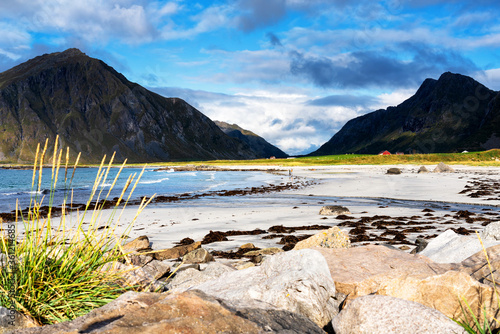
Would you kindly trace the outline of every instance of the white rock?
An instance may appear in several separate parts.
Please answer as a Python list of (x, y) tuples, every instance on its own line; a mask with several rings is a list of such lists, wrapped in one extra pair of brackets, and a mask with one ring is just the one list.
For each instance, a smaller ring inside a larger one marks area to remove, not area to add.
[(484, 240), (500, 240), (500, 221), (496, 221), (491, 223), (486, 226), (480, 234), (481, 238)]
[(232, 267), (216, 262), (211, 262), (205, 269), (201, 271), (192, 268), (186, 269), (177, 273), (173, 279), (168, 283), (167, 288), (170, 290), (177, 290), (182, 291), (199, 284), (216, 279), (225, 273), (235, 271), (236, 269)]
[(405, 300), (388, 296), (378, 295), (369, 295), (357, 298), (353, 301), (333, 319), (332, 324), (336, 334), (398, 334), (402, 333), (423, 334), (446, 334), (450, 333), (459, 334), (466, 333), (464, 329), (453, 321), (440, 312), (436, 310), (415, 302)]
[(273, 307), (286, 310), (304, 315), (321, 327), (329, 323), (338, 310), (339, 302), (335, 300), (335, 287), (326, 260), (318, 251), (309, 249), (285, 252), (271, 256), (260, 266), (223, 274), (220, 278), (192, 287), (198, 289), (234, 305), (250, 307), (254, 306), (263, 307), (262, 301)]
[[(442, 233), (437, 237), (429, 242), (427, 246), (420, 254), (425, 256), (438, 263), (459, 263), (483, 249), (477, 236), (463, 236), (459, 235), (450, 229)], [(500, 244), (500, 240), (483, 240), (484, 245), (486, 248)]]
[(23, 328), (28, 328), (39, 327), (32, 319), (25, 316), (17, 311), (12, 309), (8, 309), (4, 307), (0, 306), (0, 334), (9, 332), (11, 333), (15, 333)]

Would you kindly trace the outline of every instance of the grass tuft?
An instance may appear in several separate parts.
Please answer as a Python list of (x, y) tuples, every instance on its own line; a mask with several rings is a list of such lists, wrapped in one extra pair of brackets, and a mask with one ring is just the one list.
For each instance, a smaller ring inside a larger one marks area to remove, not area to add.
[[(498, 333), (493, 331), (491, 324), (496, 324), (495, 328), (500, 326), (500, 321), (492, 315), (489, 315), (485, 308), (484, 310), (483, 308), (482, 321), (480, 316), (476, 315), (469, 303), (466, 299), (462, 297), (460, 303), (462, 314), (462, 319), (454, 319), (454, 321), (465, 329), (467, 333), (474, 334), (489, 334)], [(500, 296), (494, 276), (494, 270), (491, 264), (488, 254), (481, 237), (476, 230), (476, 234), (481, 244), (487, 262), (488, 268), (491, 274), (494, 292), (498, 302), (498, 306), (500, 309)]]
[[(144, 199), (139, 207), (136, 215), (124, 232), (117, 234), (117, 228), (121, 215), (115, 220), (116, 211), (124, 209), (141, 177), (134, 174), (127, 180), (118, 202), (108, 220), (102, 221), (102, 210), (112, 188), (116, 186), (119, 175), (126, 162), (123, 163), (109, 190), (105, 192), (105, 186), (109, 171), (113, 162), (113, 156), (106, 167), (104, 157), (99, 167), (91, 195), (82, 213), (78, 213), (76, 223), (68, 227), (66, 219), (69, 191), (62, 204), (62, 214), (57, 227), (52, 226), (51, 209), (53, 205), (53, 194), (57, 186), (60, 167), (64, 165), (64, 189), (69, 190), (78, 164), (79, 155), (74, 165), (71, 178), (68, 179), (69, 154), (66, 149), (65, 162), (62, 163), (63, 150), (58, 148), (56, 139), (52, 160), (52, 173), (48, 212), (44, 217), (40, 211), (46, 198), (41, 194), (41, 183), (47, 144), (42, 149), (38, 146), (33, 169), (32, 189), (34, 194), (30, 202), (28, 213), (23, 215), (22, 210), (17, 210), (18, 217), (16, 224), (22, 225), (24, 234), (16, 233), (16, 241), (14, 245), (4, 238), (0, 244), (0, 251), (15, 259), (15, 265), (10, 264), (2, 268), (0, 274), (0, 305), (9, 308), (14, 308), (32, 319), (39, 324), (51, 324), (74, 319), (110, 302), (126, 291), (137, 288), (132, 286), (123, 286), (118, 283), (123, 272), (101, 270), (106, 264), (116, 262), (123, 258), (122, 245), (138, 215), (152, 199)], [(83, 223), (86, 216), (90, 216), (90, 224), (83, 229)], [(132, 183), (133, 187), (127, 195), (127, 190)]]

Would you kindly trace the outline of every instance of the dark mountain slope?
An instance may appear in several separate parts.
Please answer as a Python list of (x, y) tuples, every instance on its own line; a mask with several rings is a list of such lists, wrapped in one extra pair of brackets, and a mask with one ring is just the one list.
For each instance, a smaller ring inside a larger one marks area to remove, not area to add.
[(351, 120), (336, 134), (326, 143), (310, 155), (320, 155), (350, 153), (369, 153), (374, 154), (383, 150), (427, 153), (436, 152), (455, 152), (465, 150), (478, 150), (492, 148), (493, 143), (498, 139), (500, 131), (500, 98), (497, 92), (490, 90), (470, 77), (446, 72), (438, 80), (426, 79), (418, 90), (413, 96), (396, 107), (390, 107), (384, 110), (378, 110)]
[(56, 134), (60, 135), (63, 145), (68, 146), (75, 153), (81, 151), (83, 160), (87, 162), (98, 162), (104, 154), (110, 155), (115, 150), (120, 161), (125, 158), (138, 162), (173, 160), (210, 159), (241, 159), (254, 158), (258, 156), (246, 145), (224, 134), (210, 119), (179, 98), (165, 98), (129, 81), (122, 75), (100, 60), (88, 57), (77, 49), (70, 49), (63, 52), (39, 56), (0, 74), (0, 161), (32, 161), (37, 143), (43, 143), (47, 137), (53, 144)]
[(274, 156), (277, 158), (285, 158), (289, 156), (281, 150), (268, 142), (263, 138), (250, 131), (243, 129), (237, 125), (219, 121), (214, 121), (219, 128), (225, 133), (230, 136), (238, 139), (245, 143), (261, 157), (264, 158), (268, 158)]

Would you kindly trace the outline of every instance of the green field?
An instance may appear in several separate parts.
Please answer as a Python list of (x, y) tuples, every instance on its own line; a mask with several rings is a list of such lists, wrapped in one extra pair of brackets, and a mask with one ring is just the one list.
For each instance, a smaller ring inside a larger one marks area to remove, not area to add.
[(221, 166), (228, 165), (249, 165), (272, 166), (284, 167), (303, 166), (332, 165), (382, 165), (405, 164), (425, 165), (426, 164), (435, 164), (442, 162), (449, 164), (460, 164), (478, 166), (500, 166), (500, 149), (486, 151), (465, 153), (445, 153), (425, 154), (395, 155), (385, 156), (352, 154), (310, 157), (306, 157), (283, 159), (267, 159), (245, 160), (221, 160), (207, 161), (154, 163), (154, 165), (176, 166), (195, 165), (216, 165)]
[[(162, 166), (210, 165), (217, 166), (246, 165), (254, 165), (276, 167), (310, 166), (327, 165), (395, 165), (399, 164), (430, 165), (442, 162), (449, 164), (459, 164), (475, 166), (500, 166), (500, 148), (486, 151), (465, 153), (444, 153), (422, 154), (397, 155), (381, 156), (377, 155), (351, 154), (310, 157), (305, 157), (282, 159), (229, 160), (197, 161), (175, 162), (162, 162), (148, 163), (149, 165)], [(0, 167), (4, 166), (19, 167), (29, 167), (32, 165), (22, 164), (4, 164), (0, 163)], [(142, 167), (145, 163), (137, 163), (135, 164), (127, 164), (127, 167)], [(97, 165), (84, 165), (80, 164), (80, 167), (89, 167)]]

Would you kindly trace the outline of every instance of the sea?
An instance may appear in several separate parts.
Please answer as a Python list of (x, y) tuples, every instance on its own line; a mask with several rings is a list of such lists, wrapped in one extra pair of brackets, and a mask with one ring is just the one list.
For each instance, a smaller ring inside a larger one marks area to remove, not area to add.
[[(0, 212), (11, 212), (16, 209), (16, 201), (21, 209), (28, 207), (33, 199), (42, 200), (42, 205), (48, 205), (51, 200), (54, 206), (60, 206), (64, 201), (81, 204), (86, 203), (90, 197), (95, 180), (98, 173), (98, 168), (77, 168), (72, 178), (73, 169), (68, 169), (67, 175), (64, 169), (59, 170), (58, 181), (55, 191), (51, 191), (52, 168), (46, 168), (42, 169), (42, 183), (38, 192), (38, 178), (33, 188), (33, 170), (8, 169), (0, 169)], [(144, 196), (160, 195), (169, 196), (202, 193), (213, 191), (243, 189), (249, 187), (259, 187), (283, 182), (283, 176), (264, 172), (248, 171), (174, 171), (173, 169), (161, 170), (154, 168), (146, 168), (130, 199), (137, 199)], [(124, 168), (121, 172), (108, 198), (119, 197), (130, 176), (136, 174), (136, 180), (143, 168)], [(106, 179), (97, 190), (97, 194), (102, 191), (101, 199), (107, 194), (120, 168), (111, 168)], [(125, 194), (128, 195), (132, 187), (131, 185)]]

